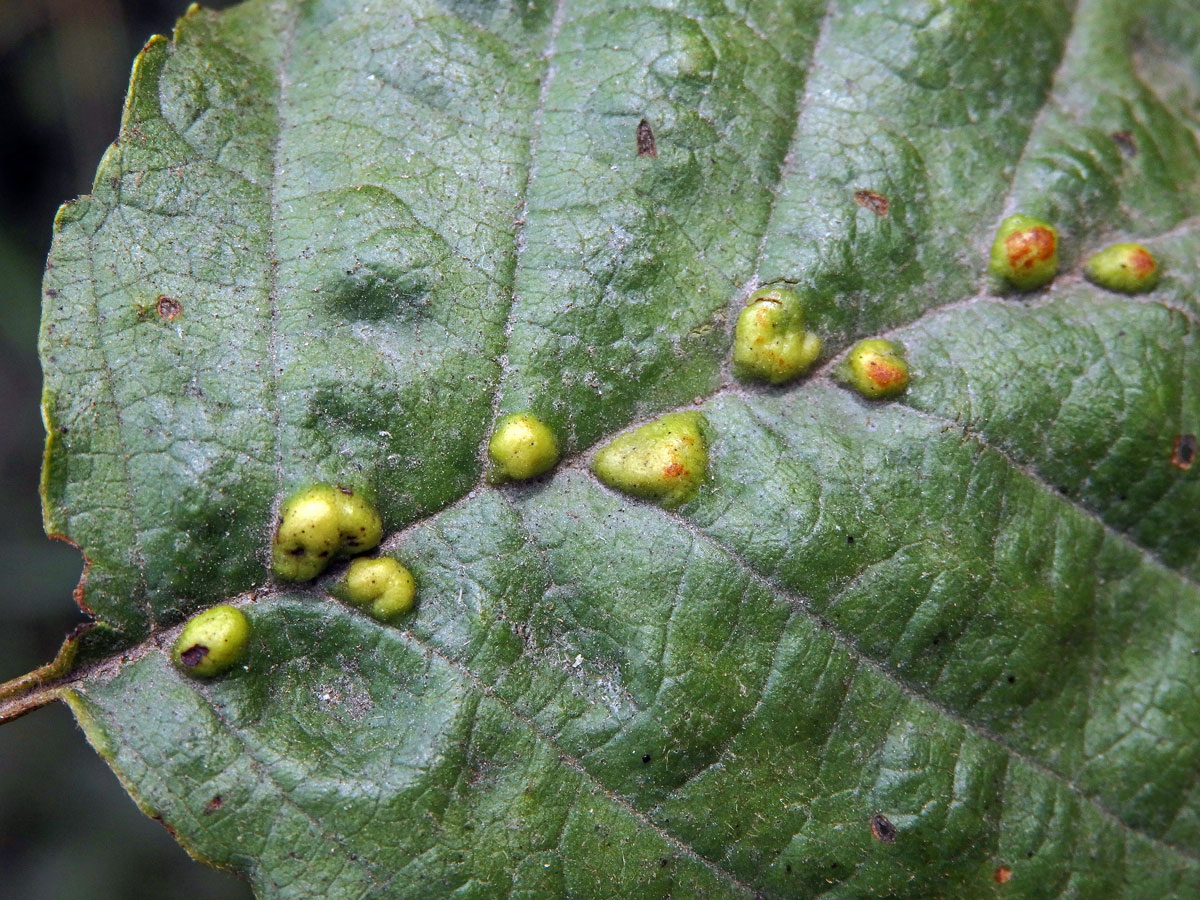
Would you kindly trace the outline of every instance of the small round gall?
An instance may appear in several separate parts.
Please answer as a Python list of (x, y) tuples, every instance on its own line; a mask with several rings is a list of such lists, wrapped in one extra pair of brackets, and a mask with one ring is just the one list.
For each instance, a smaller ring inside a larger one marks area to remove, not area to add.
[(391, 557), (359, 558), (352, 561), (343, 580), (335, 587), (335, 594), (355, 606), (362, 608), (375, 619), (385, 622), (392, 621), (412, 609), (416, 592), (415, 582), (410, 571)]
[(838, 379), (869, 399), (889, 399), (898, 396), (906, 390), (909, 382), (909, 368), (904, 356), (903, 347), (897, 343), (882, 339), (865, 339), (856, 344), (835, 371)]
[(226, 672), (243, 659), (251, 634), (251, 626), (248, 618), (240, 609), (227, 605), (218, 605), (196, 615), (186, 624), (173, 647), (171, 657), (175, 665), (187, 675), (197, 678), (207, 678)]
[(1085, 275), (1089, 280), (1106, 289), (1124, 293), (1139, 293), (1151, 290), (1156, 286), (1159, 276), (1159, 265), (1154, 255), (1145, 247), (1136, 243), (1119, 243), (1108, 247), (1091, 256), (1085, 264)]
[(822, 345), (820, 337), (804, 329), (803, 301), (793, 290), (766, 288), (753, 293), (737, 319), (733, 349), (734, 374), (740, 379), (766, 381), (772, 384), (782, 384), (806, 372), (820, 356)]
[(708, 460), (707, 440), (708, 428), (707, 420), (698, 412), (679, 412), (665, 415), (630, 432), (619, 436), (597, 452), (592, 464), (593, 473), (607, 486), (636, 497), (653, 501), (671, 509), (693, 498), (706, 475)]
[(489, 442), (488, 453), (493, 466), (488, 478), (494, 482), (531, 479), (549, 470), (559, 461), (559, 446), (551, 429), (529, 412), (508, 415), (499, 420)]
[(1024, 291), (1035, 289), (1049, 282), (1058, 271), (1058, 231), (1047, 222), (1021, 214), (1014, 214), (1005, 219), (998, 230), (991, 250), (989, 271), (1018, 289)]

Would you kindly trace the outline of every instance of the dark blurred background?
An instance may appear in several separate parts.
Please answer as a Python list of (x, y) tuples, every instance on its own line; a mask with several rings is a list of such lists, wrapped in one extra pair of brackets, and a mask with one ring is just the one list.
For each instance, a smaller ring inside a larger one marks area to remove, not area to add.
[[(51, 660), (65, 634), (80, 620), (70, 596), (82, 568), (78, 552), (43, 537), (38, 491), (42, 433), (39, 410), (40, 372), (36, 351), (42, 269), (49, 244), (53, 214), (59, 203), (86, 192), (104, 149), (115, 137), (132, 59), (151, 33), (169, 33), (189, 0), (0, 0), (0, 221), (0, 682)], [(176, 900), (242, 900), (251, 894), (243, 882), (193, 862), (158, 824), (142, 815), (85, 740), (65, 706), (57, 703), (0, 728), (0, 897), (4, 900)], [(233, 4), (214, 0), (203, 5), (220, 8)]]

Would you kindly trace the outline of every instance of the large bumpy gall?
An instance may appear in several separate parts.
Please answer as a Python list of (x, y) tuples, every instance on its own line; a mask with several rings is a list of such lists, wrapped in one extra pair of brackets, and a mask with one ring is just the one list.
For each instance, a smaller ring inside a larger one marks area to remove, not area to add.
[(610, 487), (636, 497), (653, 501), (669, 508), (682, 504), (695, 495), (707, 472), (708, 456), (707, 443), (708, 423), (699, 412), (682, 412), (669, 414), (616, 438), (597, 453), (592, 464), (593, 471), (602, 482)]
[(821, 337), (805, 330), (803, 303), (798, 294), (791, 290), (770, 288), (759, 290), (752, 294), (737, 321), (733, 352), (734, 373), (740, 379), (766, 381), (773, 384), (782, 384), (804, 373), (817, 361), (822, 348)]
[(415, 582), (410, 571), (390, 556), (371, 559), (359, 558), (351, 563), (344, 578), (334, 589), (335, 594), (353, 605), (361, 608), (377, 620), (389, 622), (408, 612), (413, 606), (416, 590)]
[(285, 581), (305, 581), (316, 577), (337, 557), (361, 554), (377, 546), (382, 538), (382, 525), (379, 515), (361, 493), (352, 489), (321, 483), (299, 490), (283, 504), (272, 548), (273, 568), (276, 575)]

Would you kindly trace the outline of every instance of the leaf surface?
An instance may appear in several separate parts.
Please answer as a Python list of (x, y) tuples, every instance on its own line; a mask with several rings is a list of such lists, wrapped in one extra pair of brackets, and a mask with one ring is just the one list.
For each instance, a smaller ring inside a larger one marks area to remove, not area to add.
[[(942, 3), (684, 2), (668, 4), (252, 1), (220, 14), (195, 10), (138, 56), (120, 136), (101, 164), (94, 191), (60, 210), (45, 282), (46, 527), (79, 544), (91, 563), (79, 596), (98, 620), (52, 670), (0, 691), (7, 712), (60, 695), (137, 801), (197, 856), (246, 875), (262, 898), (509, 897), (1165, 898), (1200, 893), (1200, 487), (1178, 444), (1200, 430), (1200, 365), (1194, 339), (1200, 283), (1200, 16), (1184, 0)], [(394, 627), (378, 624), (328, 594), (340, 571), (298, 588), (271, 582), (268, 547), (281, 497), (322, 479), (372, 491), (388, 532), (383, 548), (416, 574), (418, 611)], [(672, 511), (607, 490), (588, 471), (592, 452), (623, 429), (680, 408), (702, 411), (711, 431), (709, 474), (697, 497)], [(806, 380), (775, 390), (730, 380), (731, 326), (747, 295), (762, 283), (789, 283), (807, 298), (807, 326), (826, 338), (826, 361)], [(244, 667), (210, 682), (189, 681), (169, 665), (169, 646), (188, 614), (230, 600), (252, 616), (255, 634)], [(1056, 223), (1064, 270), (1046, 291), (1012, 295), (983, 275), (999, 219), (1018, 210)], [(485, 443), (497, 417), (529, 410), (556, 431), (566, 458), (530, 484), (486, 484)], [(866, 402), (829, 379), (832, 363), (854, 340), (878, 335), (902, 342), (913, 370), (910, 391), (897, 402)], [(1080, 260), (1116, 239), (1144, 242), (1164, 264), (1159, 288), (1137, 298), (1108, 293), (1079, 277)]]

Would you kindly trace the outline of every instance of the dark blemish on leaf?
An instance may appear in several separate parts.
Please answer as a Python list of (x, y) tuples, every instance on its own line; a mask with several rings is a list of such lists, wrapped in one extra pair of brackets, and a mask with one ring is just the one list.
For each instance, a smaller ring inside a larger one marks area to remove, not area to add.
[(652, 129), (647, 120), (643, 117), (637, 125), (636, 132), (637, 155), (640, 157), (645, 156), (654, 157), (658, 156), (654, 134)]
[(168, 321), (172, 321), (180, 315), (182, 311), (182, 306), (180, 302), (174, 298), (164, 295), (160, 295), (157, 300), (156, 307), (156, 311), (160, 317)]
[(666, 858), (660, 858), (659, 863), (660, 867), (664, 868), (669, 865), (669, 860)]
[(1016, 676), (1012, 675), (1008, 675), (1010, 676), (1007, 676), (1007, 681), (1009, 684), (1013, 684), (1017, 681)]
[(161, 815), (155, 814), (150, 817), (163, 827), (174, 839), (178, 840), (178, 835), (175, 828), (164, 820)]
[(179, 659), (186, 667), (193, 667), (199, 664), (209, 652), (209, 648), (204, 645), (196, 644), (180, 653)]
[(642, 756), (642, 762), (645, 764), (649, 764), (652, 760), (652, 756), (648, 754)]
[(342, 485), (338, 485), (338, 490), (342, 493), (348, 496), (352, 496), (354, 492), (352, 488), (347, 486)]
[(53, 299), (58, 297), (58, 291), (54, 289), (47, 289), (44, 294), (49, 298)]
[(222, 796), (216, 795), (206, 804), (204, 812), (210, 814), (222, 808), (223, 804)]
[(895, 842), (898, 832), (894, 825), (883, 815), (877, 813), (871, 818), (870, 823), (872, 834), (879, 841), (886, 844), (891, 844)]
[(865, 190), (857, 190), (854, 195), (855, 202), (879, 216), (887, 216), (890, 208), (890, 201), (888, 197), (875, 191)]
[(1128, 157), (1133, 157), (1138, 155), (1138, 146), (1136, 140), (1130, 131), (1116, 131), (1111, 134), (1111, 137), (1123, 154)]
[(1012, 871), (1010, 867), (1001, 864), (994, 872), (994, 879), (999, 884), (1005, 884), (1012, 878)]
[(1174, 442), (1171, 461), (1173, 465), (1182, 470), (1189, 470), (1195, 460), (1200, 443), (1195, 434), (1183, 434), (1176, 436)]
[(852, 545), (855, 543), (855, 537), (852, 535), (847, 535), (846, 540), (847, 544)]
[(785, 867), (785, 871), (788, 875), (792, 873), (792, 868), (791, 864), (786, 864)]

